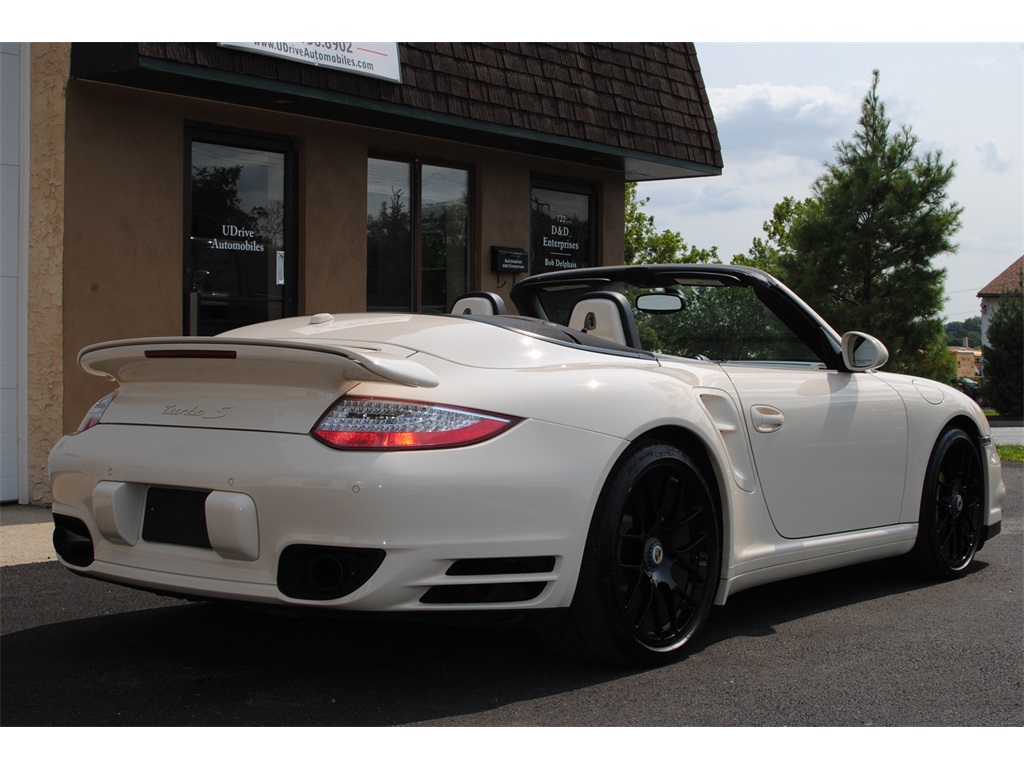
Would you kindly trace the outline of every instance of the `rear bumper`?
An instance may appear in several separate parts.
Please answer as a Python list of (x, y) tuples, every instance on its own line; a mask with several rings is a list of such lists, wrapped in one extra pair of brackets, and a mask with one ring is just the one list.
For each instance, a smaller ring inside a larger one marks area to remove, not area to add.
[[(50, 455), (50, 470), (56, 518), (76, 522), (57, 526), (58, 538), (75, 542), (77, 555), (58, 554), (65, 565), (78, 573), (152, 591), (295, 607), (303, 605), (362, 611), (432, 612), (566, 607), (571, 602), (590, 519), (604, 478), (626, 443), (616, 438), (528, 420), (490, 442), (457, 449), (389, 453), (337, 452), (304, 435), (104, 424), (60, 441)], [(177, 543), (146, 524), (148, 490), (155, 487), (199, 491), (199, 512), (209, 544)], [(91, 560), (84, 555), (83, 537), (91, 541)]]

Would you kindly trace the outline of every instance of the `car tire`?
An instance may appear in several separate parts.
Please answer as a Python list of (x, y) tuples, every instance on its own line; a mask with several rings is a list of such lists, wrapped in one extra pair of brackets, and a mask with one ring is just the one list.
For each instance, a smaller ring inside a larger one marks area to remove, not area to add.
[(943, 433), (937, 441), (930, 458), (924, 484), (916, 543), (910, 554), (911, 562), (918, 573), (929, 578), (947, 580), (962, 576), (971, 564), (981, 543), (985, 494), (985, 479), (980, 453), (975, 441), (962, 429), (952, 428)]
[(542, 631), (542, 636), (552, 650), (590, 660), (652, 667), (677, 660), (688, 652), (686, 646), (702, 627), (714, 602), (720, 576), (721, 550), (718, 507), (701, 470), (681, 449), (663, 443), (644, 442), (633, 446), (618, 462), (602, 492), (592, 519), (573, 603), (556, 624)]

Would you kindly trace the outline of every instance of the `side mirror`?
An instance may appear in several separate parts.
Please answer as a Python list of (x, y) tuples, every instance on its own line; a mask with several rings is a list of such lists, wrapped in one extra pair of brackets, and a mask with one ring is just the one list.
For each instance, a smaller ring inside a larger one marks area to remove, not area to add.
[(871, 371), (881, 368), (887, 361), (889, 357), (888, 351), (883, 343), (870, 335), (859, 332), (847, 332), (842, 337), (842, 354), (845, 367), (852, 372)]

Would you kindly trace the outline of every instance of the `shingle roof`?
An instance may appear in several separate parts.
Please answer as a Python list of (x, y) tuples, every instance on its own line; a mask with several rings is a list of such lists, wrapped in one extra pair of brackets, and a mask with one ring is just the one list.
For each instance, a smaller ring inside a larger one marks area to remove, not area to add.
[(1022, 285), (1022, 274), (1024, 274), (1024, 256), (1023, 255), (978, 292), (977, 297), (995, 297), (1020, 292)]
[[(719, 174), (723, 164), (717, 131), (693, 43), (399, 43), (403, 82), (396, 83), (203, 43), (129, 43), (125, 44), (74, 44), (71, 75), (273, 108), (321, 114), (328, 117), (525, 150), (536, 151), (591, 164), (623, 168), (630, 180)], [(294, 100), (286, 107), (257, 95), (268, 90), (279, 96), (285, 90)]]
[(410, 104), (499, 124), (721, 168), (722, 160), (716, 129), (693, 44), (527, 43), (498, 44), (402, 44), (403, 80), (408, 87), (395, 94)]

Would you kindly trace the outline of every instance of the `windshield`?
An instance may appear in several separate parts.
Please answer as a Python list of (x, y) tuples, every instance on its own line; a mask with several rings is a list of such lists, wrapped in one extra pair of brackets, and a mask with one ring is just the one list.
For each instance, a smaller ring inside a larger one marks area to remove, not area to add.
[(545, 318), (562, 325), (570, 325), (573, 309), (581, 298), (596, 290), (624, 295), (632, 313), (642, 349), (658, 354), (709, 359), (714, 361), (788, 363), (820, 365), (823, 359), (789, 324), (766, 304), (751, 285), (743, 284), (729, 277), (693, 277), (661, 275), (657, 285), (638, 285), (618, 280), (607, 280), (539, 287), (535, 295)]

